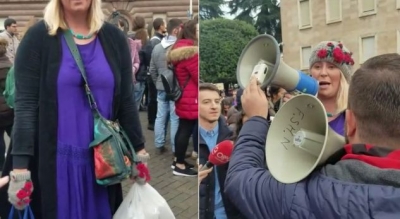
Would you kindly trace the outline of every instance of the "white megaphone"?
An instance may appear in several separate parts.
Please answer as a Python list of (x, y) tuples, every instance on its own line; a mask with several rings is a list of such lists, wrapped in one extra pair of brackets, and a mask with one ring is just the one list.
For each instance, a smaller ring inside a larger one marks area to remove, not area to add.
[(313, 95), (317, 94), (319, 86), (318, 82), (313, 78), (302, 72), (294, 69), (289, 66), (282, 61), (279, 46), (276, 40), (271, 35), (263, 34), (252, 39), (243, 50), (239, 59), (236, 72), (237, 80), (241, 88), (245, 88), (248, 84), (252, 75), (256, 76), (261, 84), (262, 89), (270, 85), (275, 85), (284, 88), (287, 92), (297, 91)]
[(266, 141), (266, 159), (268, 168), (273, 177), (280, 182), (285, 183), (294, 183), (300, 181), (308, 176), (316, 167), (325, 163), (329, 157), (339, 150), (344, 147), (345, 141), (344, 137), (338, 134), (329, 127), (327, 113), (322, 103), (316, 97), (306, 94), (301, 94), (294, 97), (284, 104), (281, 109), (277, 112), (269, 129)]

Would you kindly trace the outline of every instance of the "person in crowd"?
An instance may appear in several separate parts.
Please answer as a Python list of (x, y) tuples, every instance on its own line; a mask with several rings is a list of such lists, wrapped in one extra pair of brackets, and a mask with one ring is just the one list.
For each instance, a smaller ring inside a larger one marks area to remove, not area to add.
[(286, 93), (287, 93), (285, 89), (281, 87), (273, 85), (269, 87), (268, 86), (266, 93), (267, 97), (269, 101), (269, 115), (271, 116), (275, 116), (275, 115), (278, 111), (280, 107), (281, 101), (285, 94)]
[(128, 32), (128, 36), (134, 41), (137, 46), (138, 55), (139, 59), (139, 66), (134, 78), (133, 77), (134, 83), (134, 96), (137, 108), (146, 108), (142, 105), (142, 101), (144, 94), (146, 85), (147, 77), (147, 67), (145, 61), (144, 62), (145, 56), (144, 51), (142, 51), (142, 47), (148, 43), (149, 37), (146, 29), (145, 28), (146, 23), (145, 22), (145, 17), (137, 15), (133, 19), (132, 23), (133, 25), (133, 33), (129, 34)]
[[(139, 69), (140, 63), (139, 55), (138, 51), (140, 50), (141, 46), (141, 41), (139, 40), (134, 40), (127, 35), (127, 29), (126, 25), (119, 12), (115, 11), (114, 14), (113, 24), (117, 26), (120, 30), (126, 34), (127, 39), (130, 52), (132, 61), (132, 83), (135, 84), (136, 82), (136, 74)], [(140, 104), (136, 106), (139, 110)], [(135, 94), (136, 93), (132, 94), (135, 95)]]
[[(145, 64), (148, 68), (150, 65), (150, 63), (152, 52), (155, 46), (159, 44), (164, 37), (166, 33), (166, 21), (163, 21), (165, 20), (161, 18), (157, 18), (153, 20), (152, 26), (154, 30), (154, 34), (151, 38), (149, 42), (149, 45), (146, 45), (145, 52)], [(154, 126), (156, 118), (157, 110), (157, 91), (156, 86), (151, 77), (149, 73), (148, 74), (147, 78), (148, 90), (148, 95), (149, 99), (148, 108), (148, 130), (154, 130)]]
[[(149, 159), (146, 151), (137, 109), (132, 95), (132, 63), (126, 38), (123, 32), (113, 25), (104, 21), (104, 16), (101, 6), (101, 0), (84, 0), (79, 2), (66, 0), (50, 0), (44, 11), (44, 21), (40, 21), (27, 31), (19, 47), (15, 62), (16, 95), (15, 100), (15, 115), (12, 138), (12, 154), (6, 158), (12, 160), (12, 166), (6, 167), (2, 175), (9, 175), (8, 198), (15, 208), (22, 209), (28, 204), (19, 199), (32, 197), (30, 204), (36, 218), (45, 219), (111, 219), (122, 201), (121, 183), (106, 187), (99, 184), (95, 180), (93, 151), (88, 147), (94, 136), (94, 117), (82, 84), (83, 79), (63, 34), (69, 31), (78, 47), (85, 68), (89, 86), (96, 99), (98, 109), (104, 117), (113, 121), (118, 120), (132, 144), (140, 159)], [(32, 182), (29, 187), (33, 194), (27, 193), (25, 197), (21, 197), (19, 192), (26, 188), (27, 182)], [(1, 203), (1, 210), (9, 211), (10, 207)], [(7, 211), (1, 217), (7, 218)], [(0, 197), (3, 201), (8, 197)]]
[(13, 123), (14, 117), (14, 111), (7, 104), (4, 96), (3, 95), (4, 89), (5, 91), (6, 79), (9, 71), (12, 66), (12, 63), (6, 55), (8, 46), (8, 40), (4, 38), (0, 38), (0, 171), (1, 173), (5, 160), (6, 146), (4, 138), (4, 133), (7, 133), (8, 136), (11, 136), (11, 131)]
[[(207, 162), (209, 154), (217, 144), (225, 140), (230, 140), (232, 137), (232, 133), (225, 123), (225, 119), (221, 115), (221, 100), (218, 88), (214, 85), (209, 83), (199, 84), (199, 133), (200, 137), (199, 148), (199, 163), (202, 167)], [(229, 199), (224, 195), (224, 183), (229, 163), (222, 165), (213, 167), (213, 170), (208, 170), (202, 171), (201, 176), (202, 179), (199, 186), (199, 219), (205, 219), (214, 218), (218, 219), (239, 218), (240, 213), (233, 205)]]
[(236, 88), (232, 90), (232, 97), (233, 99), (232, 106), (236, 106), (237, 105), (236, 98), (237, 93), (238, 89), (236, 89)]
[[(352, 54), (342, 43), (333, 41), (323, 41), (314, 48), (311, 54), (309, 62), (310, 64), (310, 70), (311, 76), (319, 82), (318, 98), (323, 104), (328, 114), (329, 126), (340, 135), (344, 136), (345, 130), (344, 131), (345, 115), (344, 110), (346, 109), (348, 100), (348, 84), (352, 74), (352, 67), (354, 64)], [(287, 93), (284, 97), (283, 101), (286, 102), (293, 96)]]
[(17, 36), (18, 34), (17, 24), (16, 20), (15, 20), (11, 18), (7, 18), (6, 20), (5, 18), (4, 25), (5, 31), (0, 33), (0, 38), (5, 38), (8, 42), (7, 52), (6, 55), (13, 64), (14, 62), (19, 44), (20, 42)]
[(232, 154), (225, 184), (225, 193), (240, 210), (245, 215), (249, 218), (324, 218), (328, 219), (341, 218), (378, 218), (382, 219), (397, 218), (400, 213), (400, 168), (398, 164), (400, 148), (400, 107), (400, 88), (400, 54), (385, 54), (371, 58), (362, 64), (352, 77), (349, 87), (348, 102), (346, 113), (346, 143), (343, 148), (329, 158), (330, 162), (318, 168), (305, 179), (299, 182), (290, 184), (284, 184), (276, 181), (266, 167), (265, 158), (265, 149), (266, 137), (268, 132), (267, 111), (263, 110), (268, 106), (268, 102), (254, 79), (246, 89), (242, 98), (244, 112), (249, 119), (244, 124)]
[(198, 48), (198, 37), (197, 33), (198, 27), (198, 23), (194, 20), (190, 20), (182, 25), (181, 30), (178, 35), (176, 43), (172, 46), (170, 50), (167, 54), (167, 62), (173, 65), (177, 79), (182, 90), (182, 95), (180, 99), (175, 102), (175, 109), (179, 119), (179, 123), (177, 132), (175, 136), (175, 155), (176, 159), (173, 172), (174, 175), (187, 176), (197, 176), (197, 172), (191, 168), (185, 160), (185, 156), (188, 146), (190, 137), (196, 124), (198, 117), (198, 81), (199, 77)]
[(235, 127), (240, 115), (242, 110), (241, 97), (243, 93), (243, 89), (238, 89), (236, 93), (236, 104), (235, 106), (231, 106), (227, 113), (227, 123), (230, 129), (230, 130), (234, 131), (236, 127)]
[(183, 22), (179, 19), (170, 19), (168, 23), (167, 28), (168, 35), (161, 40), (161, 43), (157, 44), (153, 49), (150, 63), (149, 72), (156, 87), (158, 93), (157, 96), (157, 113), (154, 130), (155, 138), (154, 138), (156, 150), (157, 153), (161, 154), (167, 151), (165, 146), (166, 136), (166, 124), (168, 124), (168, 116), (169, 118), (171, 127), (170, 131), (171, 137), (171, 143), (172, 151), (175, 152), (175, 145), (174, 140), (177, 129), (178, 129), (179, 119), (175, 112), (175, 102), (167, 99), (166, 93), (161, 79), (160, 75), (168, 71), (172, 70), (167, 67), (166, 56), (167, 51), (176, 41), (176, 37), (180, 30), (181, 23)]
[(229, 118), (227, 117), (229, 109), (232, 107), (233, 98), (231, 97), (227, 97), (223, 99), (222, 98), (221, 105), (221, 114), (225, 119), (226, 120)]

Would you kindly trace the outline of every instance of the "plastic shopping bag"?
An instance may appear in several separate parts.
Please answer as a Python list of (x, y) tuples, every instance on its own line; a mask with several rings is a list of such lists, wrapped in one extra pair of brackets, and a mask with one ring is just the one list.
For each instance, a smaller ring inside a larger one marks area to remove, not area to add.
[(16, 208), (12, 207), (10, 212), (9, 215), (8, 219), (14, 219), (15, 217), (14, 213), (17, 212), (17, 218), (20, 219), (35, 219), (31, 208), (29, 207), (31, 206), (27, 206), (23, 211), (23, 216), (20, 211), (15, 210), (15, 209)]
[(175, 219), (175, 217), (167, 202), (152, 186), (147, 183), (144, 185), (140, 185), (135, 182), (132, 187), (115, 214), (114, 213), (113, 219)]

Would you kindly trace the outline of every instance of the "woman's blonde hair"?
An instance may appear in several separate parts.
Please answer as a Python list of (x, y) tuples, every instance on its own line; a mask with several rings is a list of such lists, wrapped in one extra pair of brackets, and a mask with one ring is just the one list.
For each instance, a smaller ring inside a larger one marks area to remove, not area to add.
[(348, 94), (349, 84), (345, 78), (342, 72), (341, 73), (339, 88), (337, 93), (336, 102), (336, 113), (339, 113), (347, 109), (348, 99)]
[[(49, 34), (55, 36), (59, 28), (64, 29), (68, 29), (68, 26), (65, 21), (64, 18), (63, 6), (62, 5), (61, 0), (50, 0), (46, 7), (44, 11), (44, 20), (48, 26)], [(89, 25), (90, 29), (89, 34), (93, 34), (101, 29), (104, 22), (104, 14), (101, 7), (101, 0), (92, 0), (89, 8), (88, 19), (87, 21)]]

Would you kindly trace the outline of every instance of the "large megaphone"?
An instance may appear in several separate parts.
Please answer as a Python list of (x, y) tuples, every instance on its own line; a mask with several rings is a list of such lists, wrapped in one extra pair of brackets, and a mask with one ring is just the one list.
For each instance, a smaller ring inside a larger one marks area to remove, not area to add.
[(284, 88), (287, 92), (297, 91), (313, 95), (317, 94), (319, 85), (317, 81), (303, 72), (295, 70), (286, 64), (281, 60), (281, 56), (279, 46), (276, 40), (271, 35), (263, 34), (252, 39), (243, 50), (239, 59), (236, 72), (237, 80), (241, 88), (245, 88), (250, 81), (251, 75), (256, 75), (261, 84), (262, 89), (270, 85), (275, 85)]
[(322, 103), (316, 97), (306, 94), (300, 94), (287, 101), (276, 115), (269, 129), (266, 141), (266, 155), (267, 165), (270, 172), (275, 179), (283, 183), (294, 183), (300, 181), (308, 176), (316, 167), (325, 163), (330, 156), (339, 150), (344, 147), (345, 141), (344, 137), (338, 134), (329, 127), (327, 113)]

